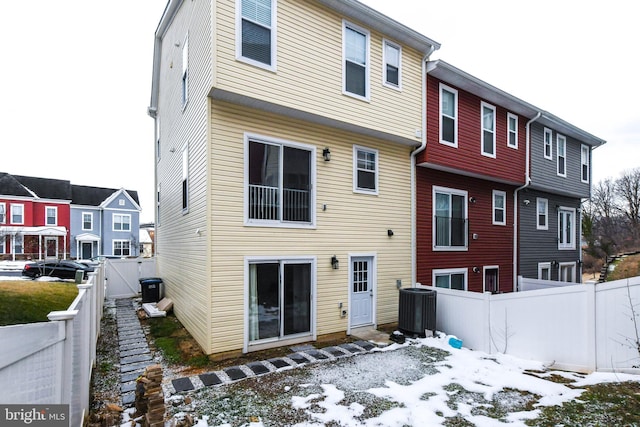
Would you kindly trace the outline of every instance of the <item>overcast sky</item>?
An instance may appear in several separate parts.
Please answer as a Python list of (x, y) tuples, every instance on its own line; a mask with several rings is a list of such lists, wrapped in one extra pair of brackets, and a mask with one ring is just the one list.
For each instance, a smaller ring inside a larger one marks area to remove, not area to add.
[[(69, 180), (74, 184), (138, 190), (143, 211), (141, 221), (153, 221), (153, 121), (146, 113), (150, 95), (154, 32), (166, 4), (166, 0), (121, 0), (99, 1), (77, 0), (32, 0), (5, 2), (0, 15), (0, 39), (5, 40), (0, 71), (0, 172)], [(591, 1), (543, 0), (528, 2), (508, 0), (364, 0), (363, 2), (442, 44), (431, 59), (442, 59), (480, 79), (555, 115), (609, 142), (594, 152), (594, 181), (618, 176), (622, 170), (640, 166), (640, 90), (637, 47), (640, 37), (636, 3), (632, 0)]]

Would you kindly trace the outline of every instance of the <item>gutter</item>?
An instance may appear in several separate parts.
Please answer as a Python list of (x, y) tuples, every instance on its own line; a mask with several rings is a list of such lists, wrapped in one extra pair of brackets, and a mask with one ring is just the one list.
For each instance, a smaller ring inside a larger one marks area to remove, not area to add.
[(424, 56), (422, 60), (422, 113), (421, 145), (412, 152), (410, 157), (411, 161), (411, 229), (411, 287), (416, 287), (417, 281), (417, 222), (416, 174), (416, 156), (426, 149), (427, 139), (427, 63), (431, 54), (439, 47), (432, 45), (430, 49)]
[(528, 121), (526, 125), (526, 152), (525, 175), (525, 183), (514, 190), (514, 220), (513, 225), (514, 229), (513, 238), (513, 291), (517, 293), (518, 289), (517, 275), (518, 269), (518, 194), (519, 192), (531, 185), (530, 168), (530, 156), (531, 134), (530, 128), (531, 124), (539, 119), (543, 115), (539, 110), (535, 117)]

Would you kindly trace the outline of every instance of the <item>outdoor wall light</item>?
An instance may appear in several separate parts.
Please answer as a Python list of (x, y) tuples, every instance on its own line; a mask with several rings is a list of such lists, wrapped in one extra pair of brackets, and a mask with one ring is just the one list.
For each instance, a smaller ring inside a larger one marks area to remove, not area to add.
[(528, 199), (524, 199), (523, 202), (524, 205), (527, 206), (530, 204), (530, 200)]
[(339, 270), (339, 261), (335, 255), (333, 257), (332, 255), (331, 262), (332, 268), (337, 270), (338, 268)]
[(469, 200), (470, 203), (475, 204), (476, 202), (476, 198), (474, 197), (470, 197)]
[(387, 235), (390, 237), (394, 235), (394, 233), (392, 229), (388, 229), (387, 231)]
[(474, 273), (478, 273), (480, 272), (480, 268), (476, 266), (477, 267), (473, 267), (472, 270)]
[(558, 261), (554, 260), (552, 261), (551, 262), (551, 266), (553, 267), (557, 267), (559, 265)]
[(329, 148), (327, 147), (326, 146), (323, 150), (323, 157), (325, 161), (330, 161), (331, 159), (331, 153)]

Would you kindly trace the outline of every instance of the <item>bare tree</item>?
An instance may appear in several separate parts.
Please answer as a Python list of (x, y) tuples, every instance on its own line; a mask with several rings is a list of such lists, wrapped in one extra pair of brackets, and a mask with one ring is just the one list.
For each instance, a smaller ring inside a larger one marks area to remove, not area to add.
[(620, 177), (616, 182), (616, 192), (620, 200), (620, 209), (628, 223), (629, 231), (634, 242), (638, 241), (640, 220), (640, 168), (634, 168), (636, 169), (624, 171)]
[(593, 188), (591, 200), (588, 205), (588, 214), (591, 214), (589, 218), (593, 224), (590, 224), (594, 242), (597, 238), (599, 248), (607, 255), (613, 254), (617, 249), (620, 210), (617, 203), (616, 182), (609, 178), (597, 183)]

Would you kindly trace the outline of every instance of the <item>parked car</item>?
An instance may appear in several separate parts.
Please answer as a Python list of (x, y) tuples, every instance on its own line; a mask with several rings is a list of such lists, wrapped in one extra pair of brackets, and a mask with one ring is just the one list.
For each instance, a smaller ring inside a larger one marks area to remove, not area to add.
[(22, 275), (34, 279), (41, 276), (57, 277), (63, 279), (75, 279), (76, 270), (80, 270), (84, 271), (84, 277), (86, 280), (88, 272), (93, 272), (94, 268), (85, 264), (67, 260), (58, 260), (54, 261), (41, 261), (25, 264)]

